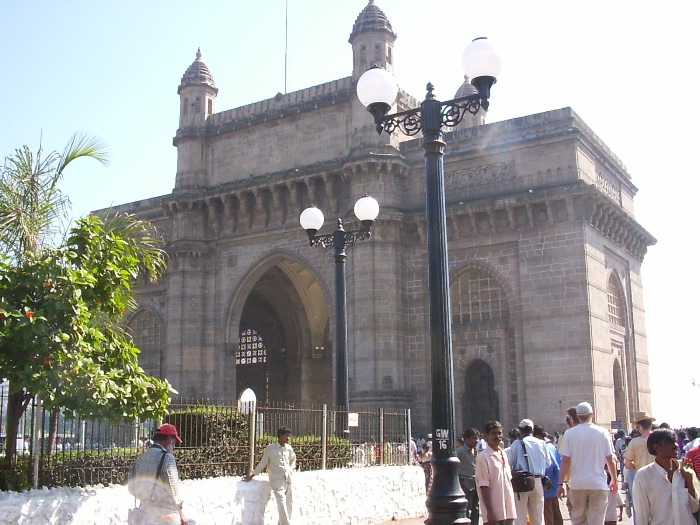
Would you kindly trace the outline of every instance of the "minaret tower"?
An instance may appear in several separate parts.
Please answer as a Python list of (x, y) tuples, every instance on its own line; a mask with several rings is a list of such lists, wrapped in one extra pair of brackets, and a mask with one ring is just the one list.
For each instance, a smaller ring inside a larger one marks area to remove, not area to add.
[(368, 69), (374, 65), (382, 67), (393, 74), (393, 46), (396, 36), (388, 19), (381, 9), (375, 5), (374, 0), (369, 0), (368, 4), (358, 16), (353, 26), (349, 41), (353, 50), (353, 72), (352, 77), (355, 81)]
[(195, 60), (188, 68), (184, 74), (177, 91), (180, 97), (180, 109), (179, 128), (173, 143), (178, 148), (178, 157), (176, 183), (175, 190), (192, 189), (198, 187), (206, 186), (207, 180), (203, 151), (206, 132), (206, 121), (214, 113), (214, 103), (218, 90), (215, 86), (214, 80), (207, 66), (202, 60), (199, 48)]

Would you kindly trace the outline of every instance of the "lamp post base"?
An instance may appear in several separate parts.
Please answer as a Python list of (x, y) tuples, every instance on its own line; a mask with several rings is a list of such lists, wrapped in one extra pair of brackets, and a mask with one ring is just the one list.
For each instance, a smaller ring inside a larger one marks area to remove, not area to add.
[(446, 525), (467, 524), (471, 523), (467, 516), (467, 501), (459, 483), (458, 474), (459, 459), (455, 457), (445, 457), (443, 458), (433, 458), (432, 464), (433, 472), (433, 483), (426, 504), (430, 515), (424, 524), (428, 525)]

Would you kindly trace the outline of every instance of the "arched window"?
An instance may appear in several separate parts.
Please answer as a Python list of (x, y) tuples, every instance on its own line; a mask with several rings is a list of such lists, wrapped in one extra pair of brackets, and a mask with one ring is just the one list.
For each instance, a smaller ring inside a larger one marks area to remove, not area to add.
[(239, 341), (239, 347), (236, 353), (236, 365), (249, 365), (267, 363), (267, 352), (261, 336), (254, 329), (247, 329), (241, 333)]
[(607, 290), (609, 322), (612, 324), (623, 327), (626, 326), (625, 317), (625, 302), (623, 290), (619, 279), (615, 274), (611, 274), (608, 280)]
[(508, 320), (508, 307), (505, 295), (502, 288), (495, 278), (477, 269), (472, 269), (462, 274), (451, 286), (451, 310), (453, 323), (465, 323), (496, 320)]
[(165, 335), (164, 327), (160, 320), (155, 314), (148, 310), (142, 310), (133, 317), (128, 324), (127, 330), (132, 334), (135, 346), (141, 351), (138, 357), (139, 364), (147, 374), (156, 377), (162, 378), (162, 373), (161, 366)]
[(366, 46), (361, 46), (360, 51), (360, 63), (362, 64), (366, 63)]

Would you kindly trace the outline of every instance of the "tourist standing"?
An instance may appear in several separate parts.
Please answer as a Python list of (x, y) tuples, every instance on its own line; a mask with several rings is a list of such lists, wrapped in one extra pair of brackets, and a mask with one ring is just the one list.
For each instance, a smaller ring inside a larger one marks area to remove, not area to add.
[(545, 475), (551, 484), (548, 488), (544, 488), (544, 525), (563, 525), (563, 519), (557, 494), (560, 472), (561, 457), (557, 448), (545, 431), (540, 425), (535, 425), (533, 431), (533, 435), (544, 442), (550, 459), (550, 464), (545, 471)]
[(652, 430), (652, 424), (655, 419), (645, 412), (640, 412), (634, 417), (635, 429), (639, 432), (639, 436), (633, 438), (628, 444), (624, 453), (624, 467), (627, 472), (626, 478), (628, 489), (628, 504), (634, 514), (634, 496), (633, 485), (637, 471), (643, 467), (654, 462), (654, 458), (649, 452), (647, 446), (647, 439)]
[(278, 441), (267, 446), (260, 461), (252, 473), (242, 478), (247, 482), (252, 480), (254, 476), (259, 474), (266, 468), (271, 489), (275, 496), (279, 514), (279, 525), (290, 525), (293, 499), (292, 490), (292, 474), (296, 467), (296, 456), (289, 442), (291, 431), (288, 427), (280, 427), (277, 432)]
[(638, 470), (635, 479), (633, 492), (634, 508), (637, 525), (696, 525), (696, 520), (693, 515), (700, 507), (700, 485), (694, 471), (681, 465), (677, 458), (678, 448), (675, 433), (669, 429), (659, 429), (650, 433), (647, 440), (648, 451), (655, 458), (654, 462)]
[(484, 432), (487, 445), (483, 451), (477, 455), (475, 472), (478, 495), (481, 506), (483, 525), (513, 525), (516, 515), (515, 502), (511, 479), (511, 472), (506, 455), (502, 448), (503, 426), (497, 421), (491, 421), (486, 424)]
[(471, 521), (472, 524), (478, 524), (479, 520), (479, 501), (476, 487), (475, 474), (477, 450), (478, 432), (475, 428), (470, 428), (464, 431), (462, 438), (463, 444), (456, 451), (457, 456), (460, 461), (458, 472), (459, 481), (467, 499), (467, 516)]

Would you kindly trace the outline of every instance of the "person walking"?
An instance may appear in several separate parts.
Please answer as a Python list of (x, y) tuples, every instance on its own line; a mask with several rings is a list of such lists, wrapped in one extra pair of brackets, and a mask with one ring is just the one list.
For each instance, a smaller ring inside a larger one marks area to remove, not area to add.
[(610, 472), (616, 472), (613, 457), (613, 446), (607, 430), (593, 423), (593, 409), (589, 402), (580, 402), (575, 409), (580, 424), (567, 430), (560, 452), (562, 456), (558, 496), (563, 497), (567, 494), (564, 481), (570, 473), (568, 485), (568, 495), (571, 505), (571, 525), (599, 525), (604, 522), (608, 499), (608, 490), (616, 494), (618, 489), (617, 477), (613, 475), (608, 486), (604, 468), (606, 464)]
[(473, 524), (479, 524), (479, 501), (476, 486), (475, 476), (477, 449), (478, 431), (472, 427), (464, 431), (462, 438), (463, 444), (456, 451), (457, 456), (460, 461), (458, 472), (459, 481), (467, 499), (467, 516)]
[(288, 427), (280, 427), (277, 432), (277, 441), (267, 446), (260, 461), (253, 472), (243, 477), (243, 481), (248, 482), (267, 468), (270, 486), (275, 496), (279, 514), (279, 525), (290, 525), (292, 513), (293, 496), (292, 491), (292, 474), (296, 467), (296, 455), (289, 442), (291, 431)]
[(675, 433), (669, 429), (659, 429), (651, 432), (647, 439), (648, 452), (655, 458), (654, 462), (638, 470), (635, 479), (633, 491), (634, 509), (637, 525), (696, 525), (696, 519), (692, 514), (700, 509), (700, 485), (693, 470), (682, 465), (677, 459), (678, 447)]
[(483, 525), (513, 525), (516, 515), (515, 502), (511, 479), (511, 470), (505, 453), (502, 448), (503, 427), (499, 421), (490, 421), (485, 426), (484, 433), (487, 445), (483, 451), (478, 454), (476, 459), (475, 476), (478, 495), (481, 506)]
[(532, 435), (534, 424), (531, 419), (523, 419), (518, 426), (520, 438), (512, 443), (508, 450), (508, 459), (512, 470), (518, 470), (530, 472), (535, 478), (535, 489), (529, 492), (517, 493), (516, 498), (516, 525), (527, 525), (529, 515), (530, 525), (542, 525), (544, 518), (544, 489), (542, 483), (546, 468), (550, 466), (551, 462), (545, 443)]
[(175, 458), (173, 454), (175, 443), (183, 443), (175, 426), (165, 422), (157, 428), (153, 436), (153, 443), (135, 462), (130, 471), (127, 488), (130, 494), (140, 501), (140, 506), (132, 512), (139, 515), (142, 523), (151, 525), (166, 524), (184, 525), (188, 522), (182, 510), (182, 499), (180, 493), (180, 484), (179, 475)]

